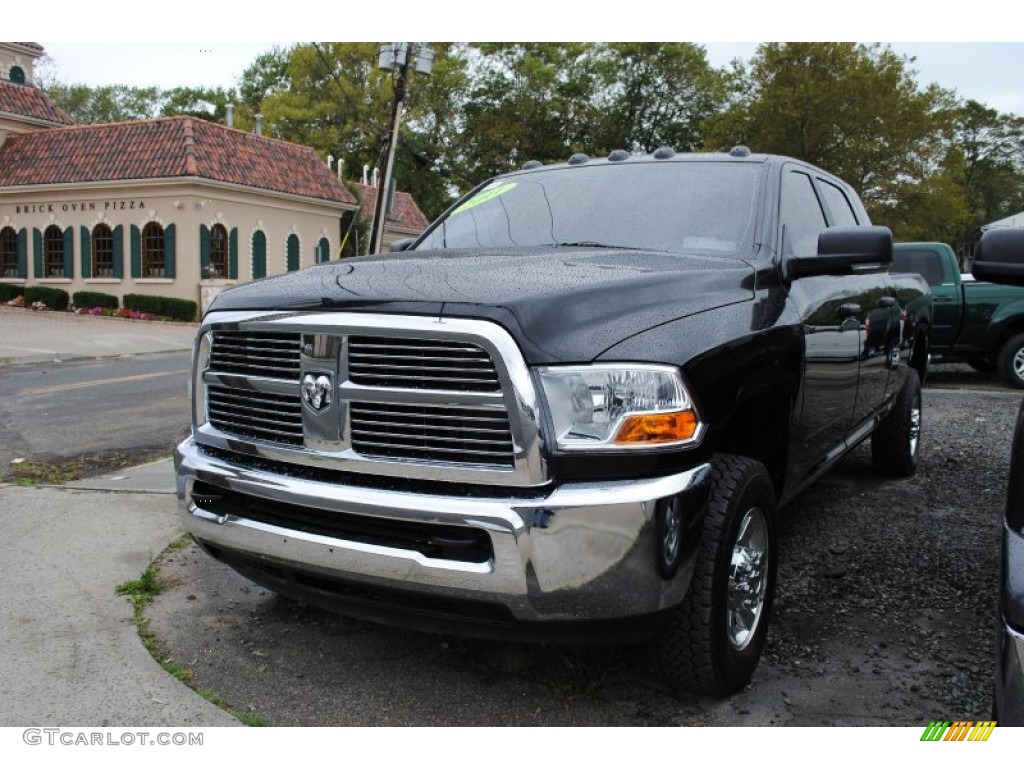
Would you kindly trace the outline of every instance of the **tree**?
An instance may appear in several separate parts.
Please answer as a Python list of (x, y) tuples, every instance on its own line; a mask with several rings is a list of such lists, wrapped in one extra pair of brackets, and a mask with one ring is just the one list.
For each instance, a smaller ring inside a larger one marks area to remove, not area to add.
[(951, 112), (951, 127), (949, 143), (942, 167), (965, 200), (965, 215), (950, 241), (967, 244), (978, 236), (982, 225), (1024, 210), (1024, 119), (1014, 115), (1002, 114), (975, 101), (968, 99)]
[(65, 110), (76, 123), (83, 124), (109, 123), (152, 118), (158, 114), (161, 96), (160, 90), (155, 87), (135, 87), (120, 85), (94, 87), (83, 84), (67, 84), (53, 81), (47, 88), (47, 94), (53, 102)]
[(627, 42), (598, 46), (596, 51), (601, 63), (600, 121), (595, 133), (595, 152), (621, 148), (647, 153), (664, 144), (680, 151), (691, 151), (702, 146), (702, 124), (720, 109), (724, 95), (722, 74), (709, 65), (703, 47), (690, 43), (645, 43)]
[(770, 43), (759, 46), (748, 67), (738, 63), (728, 77), (732, 90), (731, 104), (711, 122), (707, 143), (720, 150), (741, 142), (756, 151), (784, 154), (803, 159), (835, 174), (857, 187), (871, 214), (882, 222), (898, 207), (899, 196), (937, 173), (942, 145), (942, 129), (953, 95), (933, 85), (919, 90), (909, 59), (899, 56), (886, 46), (845, 43)]
[(461, 133), (462, 149), (460, 160), (466, 176), (476, 181), (513, 169), (532, 159), (547, 162), (563, 161), (576, 151), (592, 151), (592, 131), (600, 115), (596, 100), (599, 83), (599, 67), (591, 45), (581, 43), (483, 43), (472, 46), (471, 81), (464, 110), (465, 122)]

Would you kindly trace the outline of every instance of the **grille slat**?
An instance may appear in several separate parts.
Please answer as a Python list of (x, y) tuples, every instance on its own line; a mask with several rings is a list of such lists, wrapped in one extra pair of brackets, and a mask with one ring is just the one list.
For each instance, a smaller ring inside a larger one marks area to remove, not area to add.
[(489, 392), (500, 391), (500, 382), (493, 362), (488, 352), (475, 344), (429, 339), (391, 339), (372, 337), (351, 337), (349, 341), (349, 377), (352, 382), (364, 386), (452, 391)]
[(275, 378), (298, 381), (300, 373), (301, 334), (282, 332), (214, 331), (209, 371), (265, 378)]
[(507, 415), (479, 408), (467, 407), (372, 404), (353, 402), (350, 407), (353, 448), (361, 454), (368, 456), (511, 468), (514, 462), (514, 447)]
[(276, 395), (268, 393), (237, 389), (232, 390), (217, 386), (209, 386), (207, 392), (207, 407), (210, 424), (226, 433), (292, 445), (303, 445), (303, 427), (301, 409), (297, 396)]

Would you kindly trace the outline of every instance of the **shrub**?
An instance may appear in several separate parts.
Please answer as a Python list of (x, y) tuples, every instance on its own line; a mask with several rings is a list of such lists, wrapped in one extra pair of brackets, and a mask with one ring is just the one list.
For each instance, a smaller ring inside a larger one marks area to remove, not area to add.
[(14, 300), (18, 296), (23, 295), (24, 291), (24, 286), (18, 285), (4, 284), (0, 283), (0, 304)]
[(25, 288), (24, 295), (26, 304), (33, 304), (39, 302), (54, 310), (66, 310), (70, 302), (70, 297), (67, 291), (59, 289), (42, 286), (30, 286)]
[(194, 321), (198, 310), (197, 302), (167, 297), (132, 294), (126, 294), (123, 300), (124, 307), (130, 309), (155, 315), (166, 316), (176, 320)]
[(120, 304), (116, 296), (100, 292), (84, 291), (74, 292), (72, 297), (74, 305), (79, 308), (91, 308), (96, 307), (117, 309)]

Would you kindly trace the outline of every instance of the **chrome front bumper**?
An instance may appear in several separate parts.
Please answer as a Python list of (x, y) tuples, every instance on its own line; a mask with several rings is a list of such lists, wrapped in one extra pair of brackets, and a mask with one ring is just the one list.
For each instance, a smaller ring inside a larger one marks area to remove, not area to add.
[[(407, 595), (499, 604), (518, 622), (549, 622), (614, 620), (655, 614), (680, 603), (688, 587), (709, 484), (710, 466), (705, 464), (672, 476), (632, 481), (582, 483), (559, 486), (539, 497), (518, 498), (450, 496), (354, 486), (300, 478), (235, 464), (210, 454), (190, 438), (178, 446), (175, 456), (180, 513), (186, 529), (204, 545), (241, 554), (283, 569), (403, 593)], [(317, 535), (234, 516), (219, 516), (201, 508), (191, 494), (196, 481), (240, 494), (298, 506), (381, 519), (471, 527), (487, 532), (494, 554), (488, 562), (465, 562), (430, 558), (417, 551)], [(659, 570), (659, 542), (655, 520), (661, 500), (680, 495), (684, 508), (684, 559), (677, 571), (667, 579)]]

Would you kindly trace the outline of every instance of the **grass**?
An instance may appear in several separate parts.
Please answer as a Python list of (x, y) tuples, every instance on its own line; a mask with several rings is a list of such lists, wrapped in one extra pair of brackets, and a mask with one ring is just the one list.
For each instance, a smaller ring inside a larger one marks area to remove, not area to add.
[(170, 455), (169, 451), (163, 449), (139, 453), (109, 452), (64, 459), (45, 460), (29, 459), (9, 466), (8, 474), (0, 478), (0, 482), (6, 481), (21, 486), (46, 485), (57, 485), (146, 463)]
[(117, 594), (128, 596), (132, 600), (137, 631), (144, 647), (164, 670), (211, 703), (232, 715), (249, 727), (267, 727), (272, 724), (255, 714), (238, 710), (214, 692), (196, 684), (194, 669), (176, 662), (169, 658), (160, 646), (158, 639), (150, 627), (143, 610), (153, 599), (167, 588), (168, 584), (159, 574), (160, 563), (169, 554), (186, 548), (191, 543), (188, 535), (182, 535), (170, 543), (160, 555), (149, 564), (138, 579), (128, 581), (116, 587)]

